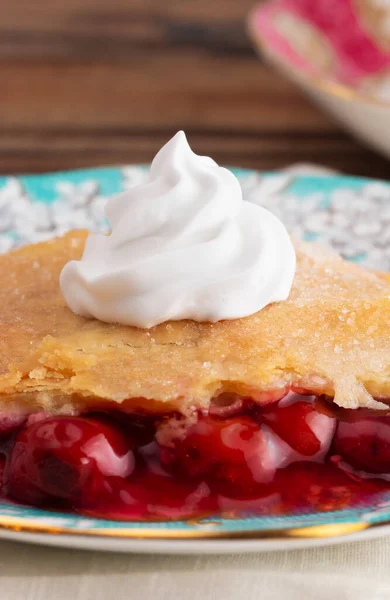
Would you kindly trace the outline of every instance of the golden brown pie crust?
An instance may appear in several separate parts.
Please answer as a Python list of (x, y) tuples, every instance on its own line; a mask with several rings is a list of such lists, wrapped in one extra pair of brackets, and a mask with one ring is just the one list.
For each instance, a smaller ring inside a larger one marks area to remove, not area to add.
[(77, 316), (68, 309), (61, 294), (58, 281), (61, 269), (68, 260), (80, 258), (87, 233), (79, 231), (44, 243), (24, 247), (0, 257), (0, 407), (13, 410), (17, 407), (30, 412), (40, 410), (71, 412), (81, 406), (104, 406), (108, 401), (125, 406), (142, 407), (149, 411), (174, 410), (187, 412), (195, 407), (207, 407), (211, 397), (222, 391), (232, 391), (253, 396), (260, 402), (267, 400), (266, 391), (292, 384), (317, 393), (327, 393), (341, 406), (378, 406), (372, 398), (390, 398), (390, 282), (312, 244), (296, 243), (298, 264), (292, 292), (287, 301), (274, 304), (247, 318), (208, 324), (189, 321), (167, 322), (149, 330), (110, 324)]

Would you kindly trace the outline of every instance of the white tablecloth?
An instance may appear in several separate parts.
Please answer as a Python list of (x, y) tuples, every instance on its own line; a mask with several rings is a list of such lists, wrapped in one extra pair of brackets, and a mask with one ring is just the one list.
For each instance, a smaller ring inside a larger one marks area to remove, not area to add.
[(216, 556), (170, 556), (115, 554), (47, 548), (8, 542), (0, 542), (0, 600), (224, 600), (384, 600), (390, 598), (390, 536), (376, 541), (360, 542), (338, 546), (287, 552)]

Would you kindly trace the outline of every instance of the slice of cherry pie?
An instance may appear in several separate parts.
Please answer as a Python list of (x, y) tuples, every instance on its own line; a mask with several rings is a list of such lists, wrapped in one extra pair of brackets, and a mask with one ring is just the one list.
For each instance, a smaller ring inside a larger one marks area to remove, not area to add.
[(115, 518), (174, 518), (245, 510), (259, 514), (278, 513), (304, 508), (328, 510), (352, 505), (366, 496), (390, 488), (390, 330), (390, 284), (385, 275), (373, 274), (311, 244), (296, 243), (297, 269), (290, 297), (246, 318), (209, 324), (190, 321), (167, 322), (148, 330), (109, 324), (75, 315), (67, 307), (59, 289), (59, 273), (66, 262), (81, 257), (87, 232), (73, 232), (61, 238), (20, 249), (0, 257), (0, 419), (2, 496), (34, 505), (68, 509)]

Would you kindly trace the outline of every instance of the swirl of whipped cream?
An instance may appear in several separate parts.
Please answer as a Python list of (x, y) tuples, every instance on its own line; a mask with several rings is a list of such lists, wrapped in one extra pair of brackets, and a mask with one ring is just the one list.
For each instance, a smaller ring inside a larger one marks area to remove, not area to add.
[(61, 272), (60, 283), (63, 295), (70, 309), (79, 315), (96, 318), (102, 321), (147, 328), (169, 320), (193, 319), (204, 323), (249, 316), (272, 302), (285, 300), (289, 295), (295, 271), (295, 251), (285, 227), (273, 214), (261, 207), (243, 200), (240, 185), (233, 173), (219, 166), (210, 158), (196, 155), (189, 146), (184, 132), (180, 131), (159, 151), (152, 163), (147, 181), (109, 200), (106, 207), (106, 214), (111, 226), (111, 235), (90, 234), (87, 239), (82, 260), (68, 262)]

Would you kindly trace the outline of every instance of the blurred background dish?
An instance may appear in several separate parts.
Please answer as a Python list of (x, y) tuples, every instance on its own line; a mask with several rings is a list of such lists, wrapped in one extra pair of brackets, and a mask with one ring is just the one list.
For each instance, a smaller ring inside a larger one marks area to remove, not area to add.
[[(208, 0), (164, 2), (160, 0), (66, 0), (54, 3), (48, 0), (31, 3), (3, 0), (0, 10), (0, 54), (2, 89), (0, 97), (0, 173), (43, 172), (101, 165), (150, 162), (156, 149), (180, 128), (184, 128), (195, 151), (212, 156), (221, 163), (264, 170), (277, 169), (292, 163), (317, 163), (348, 173), (387, 178), (388, 162), (357, 143), (325, 114), (311, 103), (296, 86), (259, 62), (246, 31), (246, 19), (256, 0)], [(330, 72), (335, 65), (319, 45), (317, 52), (320, 67)], [(341, 0), (328, 0), (332, 20)], [(291, 28), (287, 19), (283, 27)]]
[(339, 121), (347, 129), (364, 142), (386, 156), (390, 156), (390, 3), (386, 0), (272, 0), (261, 3), (249, 16), (249, 29), (251, 36), (260, 53), (306, 92), (322, 107)]

